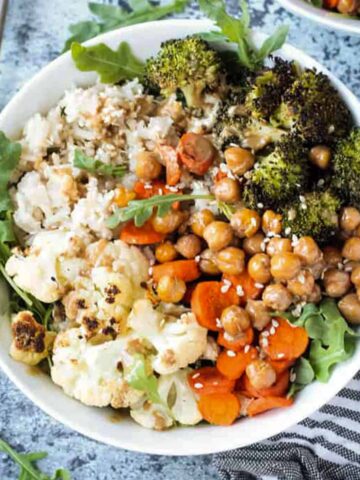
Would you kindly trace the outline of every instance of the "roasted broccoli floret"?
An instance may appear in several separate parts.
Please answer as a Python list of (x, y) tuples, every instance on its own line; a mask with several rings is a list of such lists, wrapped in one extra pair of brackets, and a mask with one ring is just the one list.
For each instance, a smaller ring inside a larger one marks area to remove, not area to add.
[(283, 232), (285, 236), (291, 237), (295, 234), (297, 237), (306, 236), (312, 236), (318, 243), (323, 244), (329, 242), (336, 233), (338, 229), (338, 212), (342, 204), (341, 200), (330, 190), (329, 189), (322, 191), (313, 191), (299, 197), (283, 209)]
[(285, 205), (289, 200), (305, 191), (309, 183), (309, 164), (307, 156), (307, 151), (304, 147), (302, 141), (297, 137), (290, 135), (281, 140), (272, 152), (266, 156), (259, 158), (254, 168), (250, 173), (243, 192), (243, 200), (248, 207), (253, 208), (279, 208)]
[(287, 131), (274, 127), (265, 121), (249, 117), (245, 104), (247, 90), (245, 86), (230, 92), (225, 100), (219, 109), (215, 125), (215, 139), (219, 148), (224, 149), (230, 145), (237, 145), (258, 150), (269, 144), (278, 142)]
[(288, 62), (276, 56), (273, 68), (266, 68), (259, 72), (254, 79), (249, 92), (246, 98), (246, 105), (251, 115), (256, 118), (260, 118), (268, 120), (271, 116), (281, 104), (282, 97), (285, 92), (297, 78), (297, 74), (294, 62)]
[(355, 128), (347, 138), (338, 143), (332, 162), (333, 168), (332, 184), (334, 188), (345, 202), (360, 209), (360, 128)]
[(162, 95), (166, 97), (178, 91), (182, 92), (189, 107), (199, 107), (202, 105), (203, 93), (206, 87), (214, 88), (219, 84), (222, 65), (220, 57), (216, 51), (211, 48), (205, 41), (196, 36), (191, 36), (184, 39), (170, 40), (162, 43), (161, 48), (157, 56), (149, 59), (146, 64), (146, 77), (148, 84), (152, 85), (159, 88)]
[(284, 94), (282, 103), (272, 117), (272, 124), (293, 130), (304, 138), (304, 140), (312, 144), (331, 144), (344, 137), (348, 134), (352, 124), (351, 114), (327, 76), (320, 72), (313, 70), (305, 70), (300, 76)]

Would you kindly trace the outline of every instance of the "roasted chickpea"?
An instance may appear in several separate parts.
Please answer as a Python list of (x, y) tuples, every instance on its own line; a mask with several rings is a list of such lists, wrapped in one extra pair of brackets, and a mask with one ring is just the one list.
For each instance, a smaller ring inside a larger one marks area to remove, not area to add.
[(307, 301), (310, 303), (315, 303), (315, 304), (320, 302), (322, 298), (321, 289), (319, 285), (315, 283), (312, 291), (309, 296), (308, 294)]
[(271, 274), (276, 280), (283, 281), (289, 280), (299, 273), (301, 266), (301, 261), (298, 255), (294, 253), (288, 252), (276, 254), (271, 257)]
[(286, 311), (291, 304), (293, 300), (292, 295), (288, 289), (284, 285), (280, 284), (271, 284), (266, 287), (262, 295), (262, 299), (265, 305), (266, 306), (273, 310)]
[(116, 192), (114, 197), (114, 201), (117, 206), (121, 208), (127, 206), (129, 201), (133, 200), (137, 197), (136, 196), (135, 192), (132, 191), (121, 185), (116, 189)]
[(209, 249), (205, 249), (201, 254), (201, 256), (199, 266), (201, 271), (206, 274), (211, 275), (217, 275), (221, 273), (221, 272), (217, 265), (215, 256), (216, 254)]
[(263, 252), (265, 248), (265, 244), (264, 242), (265, 236), (261, 233), (259, 232), (254, 235), (248, 238), (245, 238), (243, 241), (242, 247), (247, 254), (252, 255)]
[(234, 247), (228, 247), (217, 253), (216, 258), (216, 263), (221, 272), (227, 274), (233, 275), (237, 275), (243, 272), (245, 267), (245, 255), (244, 251), (238, 248)]
[(253, 327), (258, 330), (263, 330), (266, 326), (270, 322), (272, 318), (270, 314), (270, 310), (267, 307), (262, 300), (248, 300), (246, 306), (246, 310), (250, 317)]
[(340, 218), (340, 225), (341, 229), (347, 233), (350, 233), (356, 229), (360, 224), (360, 214), (359, 210), (353, 207), (347, 207), (342, 210), (342, 212)]
[(290, 239), (286, 238), (283, 238), (275, 237), (270, 239), (268, 243), (267, 242), (266, 253), (270, 256), (277, 254), (289, 252), (292, 252), (292, 245)]
[(305, 270), (301, 270), (297, 275), (288, 281), (287, 287), (292, 294), (300, 297), (304, 297), (309, 296), (312, 292), (314, 287), (315, 281), (314, 277), (311, 272)]
[(331, 158), (331, 151), (329, 147), (322, 145), (317, 145), (310, 150), (310, 158), (311, 162), (319, 168), (323, 170), (327, 169), (329, 166)]
[(157, 246), (155, 250), (155, 256), (158, 262), (161, 263), (169, 262), (174, 260), (177, 256), (177, 252), (174, 245), (168, 241)]
[(240, 200), (240, 185), (238, 181), (229, 177), (225, 177), (216, 182), (214, 189), (214, 195), (218, 201), (229, 202), (236, 202)]
[(188, 259), (194, 258), (200, 253), (202, 248), (201, 241), (196, 235), (192, 234), (187, 234), (189, 235), (184, 235), (180, 237), (177, 241), (175, 245), (176, 250), (184, 257)]
[(313, 238), (309, 236), (304, 236), (306, 237), (301, 237), (297, 243), (294, 247), (294, 253), (300, 257), (301, 261), (306, 265), (311, 265), (317, 262), (322, 259), (322, 252)]
[(250, 237), (254, 235), (259, 229), (261, 220), (259, 214), (254, 210), (244, 208), (234, 213), (231, 219), (231, 226), (234, 230), (237, 236), (241, 238)]
[(177, 230), (184, 221), (185, 221), (186, 215), (185, 213), (178, 210), (172, 210), (162, 217), (158, 216), (154, 216), (151, 221), (153, 227), (156, 232), (164, 234), (168, 234), (172, 233)]
[(351, 285), (350, 276), (347, 272), (332, 268), (327, 270), (324, 274), (323, 282), (326, 294), (332, 298), (336, 298), (341, 297), (346, 294), (349, 289)]
[(206, 226), (213, 222), (215, 219), (214, 215), (211, 211), (207, 209), (203, 209), (203, 210), (195, 212), (190, 218), (190, 226), (194, 234), (200, 236), (201, 238), (206, 227)]
[(228, 166), (233, 173), (240, 176), (243, 175), (252, 168), (255, 162), (255, 157), (250, 151), (240, 147), (230, 147), (225, 150), (224, 154), (225, 160)]
[(312, 265), (308, 267), (308, 269), (312, 274), (313, 275), (315, 280), (317, 280), (321, 278), (323, 274), (323, 273), (326, 269), (326, 265), (323, 259), (321, 259), (321, 260)]
[(280, 233), (282, 229), (282, 215), (275, 212), (271, 210), (266, 210), (263, 215), (262, 220), (262, 229), (266, 235), (267, 234), (271, 232), (271, 233), (276, 234), (280, 234)]
[(273, 367), (269, 363), (264, 360), (259, 359), (251, 362), (246, 368), (246, 374), (251, 384), (255, 389), (259, 390), (271, 387), (276, 381), (276, 373)]
[(327, 266), (330, 266), (337, 267), (339, 263), (342, 263), (342, 255), (340, 251), (340, 250), (335, 247), (331, 246), (326, 246), (323, 250), (323, 255), (324, 261)]
[(203, 233), (203, 237), (208, 244), (209, 248), (213, 251), (218, 251), (228, 246), (231, 242), (233, 238), (233, 233), (230, 224), (220, 221), (214, 221), (208, 225), (205, 229)]
[(159, 156), (154, 152), (143, 151), (138, 153), (136, 165), (135, 169), (135, 173), (137, 177), (143, 180), (148, 181), (154, 180), (160, 176), (162, 167), (158, 160), (159, 160)]
[(360, 287), (360, 266), (356, 266), (352, 271), (351, 274), (351, 280), (354, 285), (356, 285), (356, 287)]
[(339, 1), (336, 8), (339, 12), (343, 14), (352, 15), (358, 11), (359, 7), (358, 0), (339, 0)]
[(270, 264), (270, 258), (267, 254), (263, 253), (259, 253), (251, 257), (248, 263), (248, 272), (251, 277), (254, 281), (259, 283), (264, 284), (268, 283), (271, 279)]
[(358, 237), (352, 237), (347, 240), (346, 241), (343, 247), (342, 252), (343, 257), (344, 257), (349, 260), (356, 261), (360, 261), (360, 238)]
[(360, 325), (360, 302), (358, 296), (354, 293), (350, 293), (345, 296), (339, 301), (338, 306), (339, 309), (349, 323), (356, 325)]
[(158, 283), (157, 288), (157, 293), (160, 300), (167, 303), (177, 303), (181, 301), (185, 294), (186, 290), (186, 285), (184, 281), (178, 278), (172, 277), (167, 275), (162, 277), (161, 277)]
[(242, 308), (236, 305), (232, 305), (224, 309), (221, 315), (221, 322), (224, 329), (227, 334), (233, 337), (241, 336), (250, 326), (250, 318), (248, 313)]

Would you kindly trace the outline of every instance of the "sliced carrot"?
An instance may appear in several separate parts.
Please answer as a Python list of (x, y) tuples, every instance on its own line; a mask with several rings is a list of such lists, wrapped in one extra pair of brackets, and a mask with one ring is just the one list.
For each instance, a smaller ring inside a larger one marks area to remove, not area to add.
[(234, 379), (235, 380), (241, 377), (245, 370), (248, 364), (253, 360), (257, 358), (258, 352), (256, 348), (252, 347), (245, 352), (243, 348), (242, 351), (235, 352), (231, 350), (221, 352), (217, 359), (216, 365), (218, 370), (225, 376), (230, 379)]
[(244, 375), (243, 382), (243, 387), (246, 392), (252, 397), (278, 397), (282, 396), (287, 392), (289, 385), (289, 380), (290, 376), (289, 371), (283, 371), (278, 377), (274, 385), (270, 387), (261, 389), (255, 389), (248, 378), (246, 374)]
[(187, 169), (191, 172), (198, 175), (204, 175), (210, 168), (214, 160), (216, 153), (215, 149), (211, 142), (208, 139), (201, 135), (190, 132), (183, 135), (180, 140), (178, 147), (178, 154), (180, 162), (184, 164)]
[(199, 410), (205, 420), (212, 424), (224, 426), (231, 425), (238, 417), (240, 413), (240, 402), (237, 396), (232, 393), (214, 393), (207, 395), (201, 395), (198, 404)]
[(243, 291), (243, 295), (239, 297), (241, 304), (245, 304), (248, 299), (254, 299), (258, 298), (263, 290), (263, 287), (259, 287), (256, 283), (250, 276), (246, 270), (239, 275), (235, 275), (223, 274), (223, 280), (228, 280), (232, 285), (234, 290), (237, 287), (241, 287), (242, 291)]
[(276, 372), (278, 374), (279, 374), (290, 368), (294, 363), (294, 360), (270, 360), (269, 358), (269, 362)]
[(199, 324), (208, 329), (216, 331), (221, 330), (221, 325), (218, 323), (222, 312), (226, 307), (239, 303), (239, 298), (234, 290), (230, 289), (225, 293), (221, 291), (223, 284), (223, 282), (209, 281), (199, 283), (194, 290), (191, 299), (191, 308), (196, 317)]
[(275, 397), (266, 397), (258, 398), (252, 401), (249, 405), (246, 413), (250, 416), (254, 416), (261, 413), (271, 409), (291, 406), (293, 403), (293, 398), (279, 397), (273, 396)]
[(269, 334), (270, 326), (266, 327), (260, 335), (260, 345), (271, 360), (278, 360), (279, 356), (285, 360), (293, 360), (300, 357), (305, 351), (309, 342), (309, 338), (306, 331), (303, 327), (292, 326), (286, 319), (278, 317), (276, 319), (279, 325), (276, 328), (274, 334)]
[(179, 164), (178, 159), (177, 152), (175, 148), (169, 145), (163, 145), (159, 147), (159, 152), (162, 158), (165, 163), (166, 169), (166, 181), (167, 185), (173, 186), (177, 184), (180, 180), (181, 176), (181, 168)]
[(254, 332), (253, 328), (249, 327), (244, 333), (244, 335), (237, 337), (233, 339), (230, 339), (223, 330), (220, 331), (217, 339), (217, 343), (222, 346), (228, 349), (228, 350), (232, 350), (237, 352), (242, 350), (247, 345), (251, 345), (254, 339)]
[(154, 244), (163, 241), (166, 235), (159, 233), (154, 230), (150, 221), (148, 221), (140, 227), (136, 227), (132, 221), (126, 223), (122, 229), (119, 238), (123, 241), (129, 244), (138, 245)]
[(188, 376), (188, 382), (190, 386), (194, 392), (201, 395), (206, 394), (204, 395), (215, 393), (225, 393), (233, 391), (235, 385), (235, 381), (230, 379), (226, 377), (215, 367), (203, 367), (192, 371)]
[(168, 262), (161, 264), (153, 266), (153, 278), (155, 282), (159, 282), (160, 278), (166, 275), (180, 279), (186, 282), (191, 282), (197, 279), (201, 274), (198, 264), (195, 260), (175, 260), (177, 261)]

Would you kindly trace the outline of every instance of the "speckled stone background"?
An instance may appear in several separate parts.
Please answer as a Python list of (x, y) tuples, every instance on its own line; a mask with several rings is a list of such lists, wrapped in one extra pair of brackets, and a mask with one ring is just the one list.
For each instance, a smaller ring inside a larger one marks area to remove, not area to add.
[[(52, 472), (60, 465), (70, 469), (74, 480), (186, 480), (192, 478), (199, 480), (210, 480), (218, 478), (211, 465), (211, 456), (175, 458), (136, 454), (102, 445), (88, 439), (66, 428), (43, 413), (16, 389), (0, 371), (0, 436), (20, 450), (47, 450), (50, 456), (42, 462), (45, 471)], [(0, 108), (2, 108), (21, 86), (39, 70), (58, 55), (67, 36), (67, 26), (72, 22), (89, 18), (86, 0), (9, 0), (9, 7), (2, 50), (0, 54)], [(250, 4), (253, 12), (253, 25), (269, 34), (280, 22), (291, 25), (289, 41), (324, 64), (360, 97), (360, 37), (349, 37), (328, 31), (308, 21), (294, 17), (271, 0), (251, 0)], [(0, 454), (0, 480), (12, 480), (17, 478), (16, 469), (9, 459)], [(194, 6), (179, 16), (194, 17), (201, 16)], [(236, 5), (229, 2), (230, 9)]]

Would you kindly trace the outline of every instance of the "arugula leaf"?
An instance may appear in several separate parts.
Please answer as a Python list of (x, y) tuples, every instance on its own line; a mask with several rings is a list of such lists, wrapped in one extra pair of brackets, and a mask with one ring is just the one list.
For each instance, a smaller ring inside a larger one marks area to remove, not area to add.
[(218, 201), (217, 204), (218, 210), (230, 221), (233, 214), (235, 213), (236, 209), (233, 205), (227, 204), (227, 203), (222, 201)]
[(9, 210), (12, 206), (11, 199), (8, 190), (8, 185), (12, 175), (18, 164), (20, 159), (21, 151), (21, 145), (18, 143), (11, 142), (5, 135), (1, 130), (0, 133), (0, 163), (1, 167), (0, 172), (0, 213)]
[(156, 376), (152, 373), (148, 373), (145, 357), (139, 354), (134, 357), (134, 362), (126, 374), (125, 378), (128, 384), (135, 389), (144, 392), (149, 400), (153, 403), (159, 404), (163, 403), (158, 392), (158, 381)]
[(284, 44), (288, 31), (288, 27), (284, 26), (280, 26), (269, 38), (265, 40), (261, 47), (257, 49), (254, 44), (251, 37), (250, 22), (250, 18), (246, 0), (240, 0), (241, 17), (238, 19), (229, 15), (226, 11), (226, 5), (224, 0), (199, 0), (199, 4), (201, 9), (208, 17), (214, 20), (220, 31), (213, 32), (201, 35), (207, 37), (208, 41), (228, 41), (237, 45), (237, 54), (239, 63), (251, 70), (255, 70), (261, 66), (266, 57), (279, 48)]
[(127, 8), (91, 2), (89, 4), (89, 10), (98, 18), (91, 21), (85, 21), (74, 24), (69, 27), (71, 35), (65, 44), (63, 51), (64, 52), (70, 49), (73, 42), (81, 43), (102, 33), (110, 31), (117, 28), (155, 20), (162, 18), (170, 14), (183, 12), (189, 0), (173, 0), (166, 4), (152, 3), (147, 0), (128, 0)]
[(112, 216), (109, 217), (106, 222), (107, 226), (112, 229), (116, 227), (121, 223), (134, 219), (135, 226), (140, 227), (151, 217), (155, 209), (158, 216), (163, 216), (170, 211), (171, 207), (174, 202), (180, 202), (198, 199), (203, 199), (214, 200), (215, 196), (211, 195), (176, 194), (169, 194), (167, 195), (155, 195), (147, 199), (137, 200), (133, 200), (129, 202), (127, 207), (121, 208), (117, 208)]
[(117, 83), (123, 80), (132, 79), (136, 77), (141, 78), (144, 74), (144, 63), (133, 54), (129, 45), (127, 42), (121, 42), (117, 50), (113, 50), (106, 45), (101, 43), (91, 47), (84, 47), (79, 43), (73, 42), (71, 48), (72, 57), (78, 69), (85, 72), (91, 71), (95, 71), (99, 74), (101, 82), (106, 83)]
[[(76, 148), (74, 158), (74, 166), (80, 169), (85, 170), (91, 173), (106, 176), (121, 177), (125, 174), (127, 170), (126, 166), (122, 165), (118, 165), (106, 164), (92, 157), (87, 156), (80, 150)], [(0, 233), (1, 235), (1, 228)]]
[(64, 469), (58, 469), (52, 477), (50, 477), (39, 470), (35, 464), (39, 460), (43, 459), (47, 456), (47, 452), (35, 452), (24, 454), (16, 452), (8, 443), (1, 439), (0, 440), (0, 450), (10, 456), (14, 462), (18, 464), (20, 468), (19, 480), (71, 480), (71, 476), (69, 471)]

